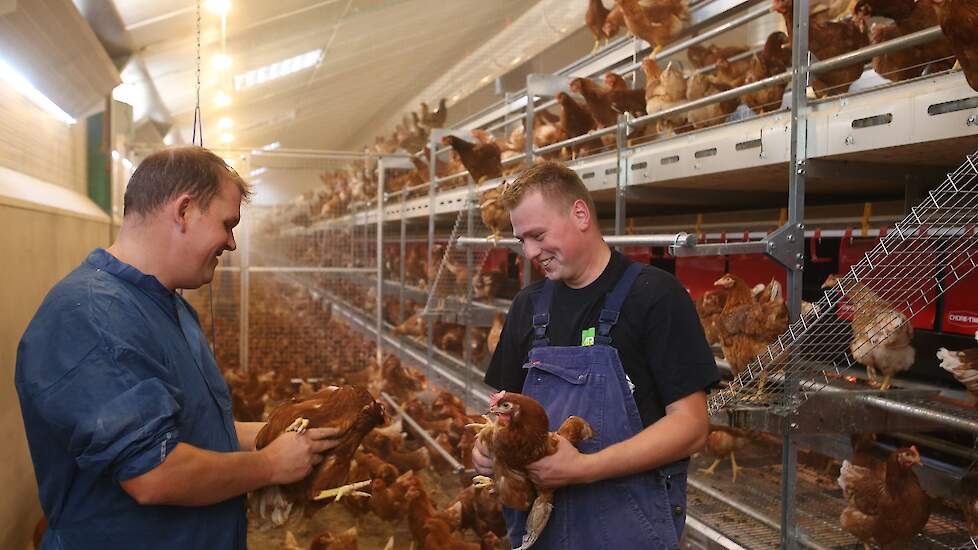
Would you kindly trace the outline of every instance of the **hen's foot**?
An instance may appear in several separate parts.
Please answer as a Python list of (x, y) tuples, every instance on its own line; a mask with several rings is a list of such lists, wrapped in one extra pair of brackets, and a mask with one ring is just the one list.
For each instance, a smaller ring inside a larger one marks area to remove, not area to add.
[(299, 417), (291, 424), (285, 429), (285, 432), (295, 432), (300, 434), (304, 432), (307, 428), (310, 423), (310, 420), (305, 418)]
[(491, 492), (494, 492), (494, 480), (489, 477), (481, 475), (473, 477), (472, 482), (473, 486), (477, 489), (487, 489)]
[(710, 467), (706, 468), (701, 468), (697, 470), (708, 475), (713, 475), (716, 469), (722, 461), (720, 458), (716, 458)]
[(359, 491), (359, 489), (370, 485), (373, 480), (366, 480), (347, 485), (322, 491), (312, 499), (315, 500), (322, 500), (330, 498), (334, 498), (334, 503), (347, 496), (356, 496), (371, 497), (371, 494)]
[(521, 546), (514, 550), (525, 550), (531, 547), (539, 538), (547, 524), (553, 508), (552, 497), (552, 493), (542, 493), (535, 499), (526, 519), (526, 531), (523, 536)]

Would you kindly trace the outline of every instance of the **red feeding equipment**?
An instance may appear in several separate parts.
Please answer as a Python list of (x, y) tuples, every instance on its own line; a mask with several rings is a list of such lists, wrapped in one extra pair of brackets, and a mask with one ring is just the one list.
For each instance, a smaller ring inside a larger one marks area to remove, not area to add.
[[(973, 270), (944, 294), (944, 311), (942, 321), (942, 328), (944, 332), (972, 335), (978, 330), (978, 270)], [(954, 258), (948, 266), (944, 278), (945, 284), (950, 284), (958, 279), (957, 273), (963, 273), (972, 268), (978, 261), (978, 251), (972, 250), (961, 254)], [(967, 235), (974, 235), (974, 227), (967, 227)]]

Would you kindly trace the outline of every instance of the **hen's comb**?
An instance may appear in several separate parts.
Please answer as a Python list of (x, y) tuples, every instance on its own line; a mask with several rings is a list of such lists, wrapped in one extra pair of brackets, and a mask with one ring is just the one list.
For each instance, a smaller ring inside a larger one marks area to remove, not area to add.
[(501, 391), (490, 395), (489, 404), (490, 408), (496, 406), (501, 399), (505, 396), (506, 391)]

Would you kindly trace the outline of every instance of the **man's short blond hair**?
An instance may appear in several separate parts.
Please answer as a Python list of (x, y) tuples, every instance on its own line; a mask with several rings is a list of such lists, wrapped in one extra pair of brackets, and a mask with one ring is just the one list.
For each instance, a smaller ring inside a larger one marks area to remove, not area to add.
[(522, 173), (512, 182), (505, 185), (500, 198), (505, 208), (512, 211), (530, 192), (539, 191), (545, 198), (561, 201), (568, 210), (577, 200), (583, 200), (587, 205), (592, 216), (596, 216), (596, 208), (593, 200), (588, 190), (576, 172), (558, 162), (546, 161), (534, 165)]

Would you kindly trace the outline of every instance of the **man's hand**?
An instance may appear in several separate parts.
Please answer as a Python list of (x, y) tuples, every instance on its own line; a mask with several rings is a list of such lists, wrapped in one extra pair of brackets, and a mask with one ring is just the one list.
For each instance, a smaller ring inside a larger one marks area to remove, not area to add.
[(493, 473), (494, 457), (483, 444), (480, 440), (476, 439), (475, 443), (472, 450), (472, 457), (474, 468), (478, 474), (482, 475), (491, 476)]
[(555, 489), (564, 486), (590, 482), (590, 468), (594, 455), (581, 454), (569, 441), (558, 435), (558, 443), (556, 452), (527, 466), (527, 470), (532, 481), (541, 487)]
[(339, 439), (330, 439), (339, 434), (339, 430), (335, 428), (309, 428), (302, 433), (290, 432), (281, 433), (271, 444), (259, 451), (266, 457), (270, 469), (271, 484), (285, 484), (295, 482), (307, 476), (315, 465), (322, 461), (321, 453), (336, 447), (339, 443)]

